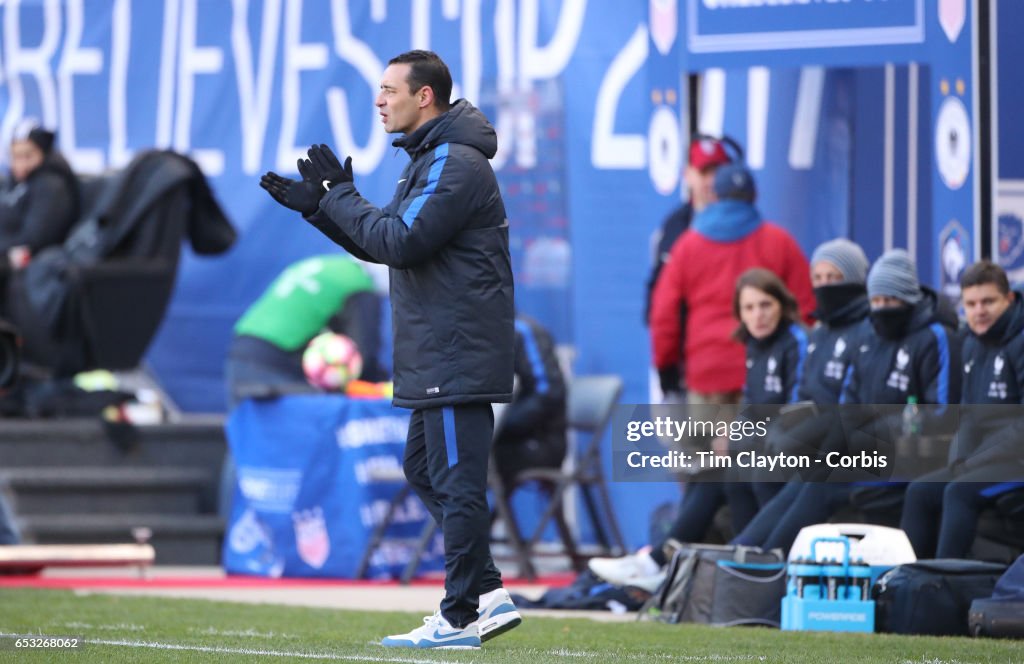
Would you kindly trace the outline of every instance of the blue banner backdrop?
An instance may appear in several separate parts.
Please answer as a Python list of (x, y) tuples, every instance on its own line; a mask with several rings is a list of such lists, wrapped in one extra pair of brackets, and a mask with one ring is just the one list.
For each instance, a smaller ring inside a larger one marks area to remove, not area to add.
[[(975, 181), (959, 103), (973, 127), (971, 52), (973, 0), (859, 0), (797, 4), (716, 0), (651, 0), (647, 3), (606, 0), (454, 0), (399, 2), (384, 0), (12, 0), (0, 4), (4, 35), (0, 56), (0, 140), (6, 141), (19, 118), (31, 114), (60, 129), (60, 145), (80, 171), (122, 166), (139, 150), (155, 146), (179, 149), (199, 161), (241, 236), (229, 255), (212, 259), (185, 254), (172, 306), (147, 359), (171, 395), (187, 411), (223, 410), (222, 365), (234, 321), (288, 263), (334, 247), (299, 218), (271, 201), (257, 185), (259, 174), (270, 169), (294, 176), (295, 162), (310, 144), (324, 142), (353, 157), (359, 191), (383, 206), (407, 157), (390, 146), (372, 104), (388, 58), (411, 48), (433, 48), (450, 64), (458, 94), (479, 105), (498, 128), (500, 152), (493, 162), (508, 202), (518, 304), (578, 349), (577, 373), (615, 372), (625, 378), (624, 402), (648, 402), (649, 340), (641, 319), (650, 235), (685, 194), (680, 186), (681, 154), (686, 142), (686, 74), (702, 70), (701, 129), (732, 134), (745, 143), (759, 184), (761, 212), (792, 231), (808, 254), (819, 241), (843, 233), (863, 241), (872, 259), (887, 245), (916, 247), (924, 281), (936, 285), (973, 255)], [(678, 496), (675, 486), (612, 487), (624, 515)], [(646, 519), (630, 518), (624, 524), (630, 544), (646, 540)], [(933, 145), (952, 152), (943, 173), (931, 158)], [(740, 25), (760, 25), (761, 35), (733, 34)], [(868, 41), (837, 40), (835, 30), (851, 32)], [(936, 118), (948, 108), (946, 124), (938, 135)], [(949, 267), (940, 275), (939, 248)]]
[[(281, 576), (353, 578), (374, 529), (383, 519), (389, 504), (405, 482), (379, 478), (400, 476), (409, 413), (376, 401), (361, 401), (326, 395), (288, 397), (266, 402), (244, 401), (233, 413), (227, 424), (228, 442), (237, 467), (238, 478), (222, 556), (224, 567), (229, 572), (276, 577)], [(397, 508), (384, 539), (369, 562), (368, 578), (398, 577), (409, 560), (414, 543), (429, 516), (419, 499), (411, 493)], [(443, 547), (438, 537), (421, 562), (420, 572), (443, 569)]]

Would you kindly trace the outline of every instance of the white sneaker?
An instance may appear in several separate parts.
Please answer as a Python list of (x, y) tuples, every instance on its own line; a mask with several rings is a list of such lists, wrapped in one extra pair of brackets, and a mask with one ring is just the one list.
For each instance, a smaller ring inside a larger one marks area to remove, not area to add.
[(646, 550), (642, 550), (634, 554), (618, 558), (591, 558), (588, 562), (588, 567), (595, 575), (612, 584), (622, 586), (634, 586), (652, 593), (656, 591), (663, 581), (666, 575), (666, 570), (657, 564), (650, 556)]
[(480, 649), (481, 642), (478, 631), (478, 623), (474, 622), (462, 629), (451, 626), (441, 614), (438, 612), (423, 619), (424, 624), (408, 633), (388, 636), (381, 640), (381, 646), (392, 647), (399, 647), (423, 649), (427, 648), (448, 649)]
[(508, 593), (503, 587), (480, 596), (478, 613), (479, 617), (477, 622), (480, 640), (485, 642), (518, 626), (522, 621), (521, 615), (517, 610)]

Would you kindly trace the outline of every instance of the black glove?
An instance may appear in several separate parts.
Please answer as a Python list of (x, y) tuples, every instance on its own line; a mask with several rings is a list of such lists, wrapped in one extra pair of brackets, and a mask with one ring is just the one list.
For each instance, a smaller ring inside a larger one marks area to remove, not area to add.
[(346, 182), (353, 182), (353, 174), (351, 164), (351, 157), (347, 158), (343, 166), (330, 148), (324, 144), (312, 146), (308, 151), (309, 160), (318, 174), (320, 180), (328, 189), (338, 184)]
[(658, 370), (661, 390), (664, 395), (675, 394), (680, 394), (684, 391), (681, 385), (681, 378), (678, 366), (671, 366)]
[(319, 206), (320, 199), (325, 191), (316, 179), (311, 164), (306, 160), (299, 159), (298, 164), (299, 171), (303, 176), (303, 180), (294, 180), (283, 177), (273, 172), (268, 172), (261, 177), (260, 184), (278, 203), (290, 209), (300, 212), (305, 216), (309, 216), (316, 212)]

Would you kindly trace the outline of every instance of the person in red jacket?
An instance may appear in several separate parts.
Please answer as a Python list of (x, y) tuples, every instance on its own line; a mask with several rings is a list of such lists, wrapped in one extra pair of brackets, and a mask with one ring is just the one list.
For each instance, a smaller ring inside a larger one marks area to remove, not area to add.
[[(752, 267), (766, 268), (780, 277), (796, 298), (802, 315), (806, 320), (815, 307), (808, 262), (794, 238), (780, 226), (762, 219), (754, 204), (756, 192), (753, 176), (743, 164), (733, 163), (718, 168), (713, 187), (718, 200), (704, 209), (675, 244), (655, 288), (652, 301), (651, 330), (653, 360), (661, 379), (662, 392), (666, 395), (682, 391), (678, 366), (684, 359), (688, 404), (738, 404), (745, 378), (744, 347), (730, 336), (735, 326), (732, 313), (732, 291), (738, 277)], [(688, 312), (684, 330), (678, 313), (683, 304)]]
[(652, 268), (646, 284), (646, 295), (643, 319), (645, 325), (649, 325), (651, 310), (651, 300), (655, 285), (670, 255), (672, 246), (690, 225), (695, 215), (716, 200), (713, 188), (714, 178), (718, 168), (724, 165), (743, 158), (743, 148), (729, 136), (715, 137), (703, 134), (696, 134), (692, 137), (688, 150), (688, 160), (683, 172), (683, 177), (688, 196), (686, 202), (672, 211), (652, 237)]

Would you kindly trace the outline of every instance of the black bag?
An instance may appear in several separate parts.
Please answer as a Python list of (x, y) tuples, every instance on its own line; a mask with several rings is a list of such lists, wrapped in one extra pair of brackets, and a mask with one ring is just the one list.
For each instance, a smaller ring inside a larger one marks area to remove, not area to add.
[(969, 631), (972, 636), (983, 636), (987, 637), (1024, 639), (1024, 601), (1007, 601), (992, 599), (978, 599), (971, 603), (968, 619)]
[(971, 560), (942, 559), (938, 560), (923, 560), (895, 567), (882, 575), (872, 589), (872, 598), (876, 601), (875, 631), (904, 634), (953, 635), (968, 635), (968, 613), (972, 600), (990, 597), (998, 579), (1006, 569), (1005, 565)]
[(659, 590), (641, 609), (638, 620), (653, 620), (670, 623), (692, 622), (721, 626), (744, 625), (761, 625), (778, 627), (780, 623), (781, 601), (785, 593), (786, 574), (785, 561), (780, 550), (765, 552), (755, 547), (686, 544), (677, 551), (670, 562), (665, 581)]
[(978, 599), (971, 604), (969, 614), (969, 633), (974, 636), (987, 636), (1003, 638), (1024, 638), (1024, 554), (1012, 564), (998, 581), (990, 598)]

